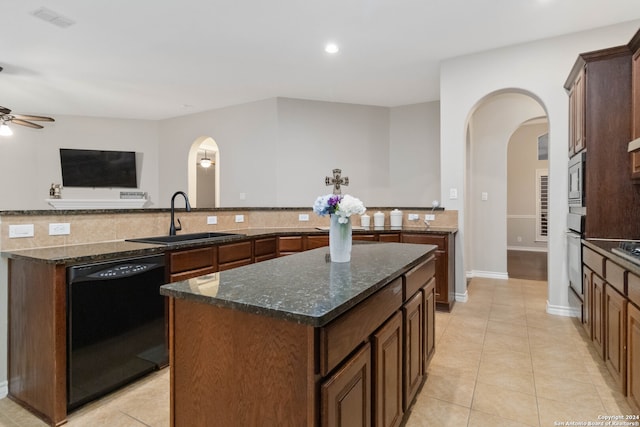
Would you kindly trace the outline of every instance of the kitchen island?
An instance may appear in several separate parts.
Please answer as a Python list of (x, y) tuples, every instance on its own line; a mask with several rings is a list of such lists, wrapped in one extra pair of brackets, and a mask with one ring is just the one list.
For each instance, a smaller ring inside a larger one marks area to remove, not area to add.
[(435, 286), (434, 245), (387, 243), (354, 243), (351, 263), (330, 263), (326, 247), (166, 285), (160, 291), (170, 299), (171, 426), (249, 425), (308, 426), (400, 425), (424, 380), (427, 365), (434, 352)]

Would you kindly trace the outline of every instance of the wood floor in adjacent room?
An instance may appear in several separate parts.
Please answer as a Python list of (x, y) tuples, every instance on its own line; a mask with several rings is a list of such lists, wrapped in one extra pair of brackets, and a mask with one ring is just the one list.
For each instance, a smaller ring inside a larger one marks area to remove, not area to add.
[(536, 280), (547, 280), (547, 252), (524, 251), (514, 250), (507, 250), (507, 269), (509, 278)]

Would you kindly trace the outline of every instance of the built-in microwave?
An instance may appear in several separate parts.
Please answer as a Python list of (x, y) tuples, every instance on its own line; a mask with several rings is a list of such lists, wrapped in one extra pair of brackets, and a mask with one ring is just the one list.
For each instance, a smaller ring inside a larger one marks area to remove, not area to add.
[(569, 190), (568, 193), (568, 203), (569, 207), (585, 207), (585, 193), (584, 188), (585, 178), (584, 174), (585, 170), (586, 154), (584, 151), (577, 154), (569, 160), (568, 169)]

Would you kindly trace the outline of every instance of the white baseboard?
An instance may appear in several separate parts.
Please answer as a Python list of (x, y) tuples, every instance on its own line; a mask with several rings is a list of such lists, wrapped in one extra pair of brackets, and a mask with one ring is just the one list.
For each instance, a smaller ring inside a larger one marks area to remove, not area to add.
[(533, 247), (513, 246), (509, 246), (508, 245), (507, 250), (519, 251), (540, 252), (548, 252), (548, 248), (546, 247)]
[(2, 381), (4, 382), (0, 382), (0, 399), (5, 398), (8, 394), (8, 381)]
[(546, 308), (546, 312), (550, 314), (568, 317), (581, 317), (580, 311), (576, 309), (569, 306), (551, 305), (547, 300)]
[(472, 278), (476, 277), (481, 278), (486, 278), (508, 280), (508, 273), (504, 272), (497, 272), (483, 271), (473, 270), (466, 273), (467, 278)]
[(468, 301), (468, 291), (464, 290), (466, 291), (463, 293), (455, 293), (455, 301), (458, 302), (463, 302), (463, 303)]

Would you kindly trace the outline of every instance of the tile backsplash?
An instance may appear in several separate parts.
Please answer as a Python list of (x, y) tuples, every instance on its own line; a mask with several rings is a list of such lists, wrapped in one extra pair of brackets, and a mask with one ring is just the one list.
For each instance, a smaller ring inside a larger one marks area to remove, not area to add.
[[(59, 214), (54, 211), (4, 215), (0, 212), (0, 251), (13, 250), (122, 240), (132, 238), (167, 235), (170, 223), (170, 211), (146, 211), (137, 211), (98, 213), (69, 213)], [(250, 229), (297, 228), (315, 228), (329, 225), (329, 217), (319, 217), (309, 209), (245, 209), (244, 210), (195, 210), (191, 212), (180, 210), (175, 213), (175, 217), (181, 219), (183, 233), (211, 231), (228, 231)], [(430, 208), (417, 209), (403, 209), (403, 228), (427, 229), (424, 219), (426, 213), (435, 215), (435, 219), (429, 222), (431, 227), (458, 227), (457, 210), (437, 210), (432, 212)], [(33, 237), (10, 238), (9, 226), (33, 223), (34, 229)], [(70, 223), (70, 233), (61, 235), (49, 235), (49, 224)], [(385, 226), (390, 226), (390, 208), (369, 208), (366, 213), (372, 217), (374, 212), (380, 211), (385, 213)], [(209, 216), (217, 216), (217, 224), (206, 224)], [(353, 226), (360, 226), (360, 216), (356, 215), (353, 219)], [(408, 221), (408, 214), (418, 214), (419, 220)], [(236, 215), (244, 215), (244, 222), (236, 222)], [(300, 214), (308, 216), (308, 221), (300, 221)]]

